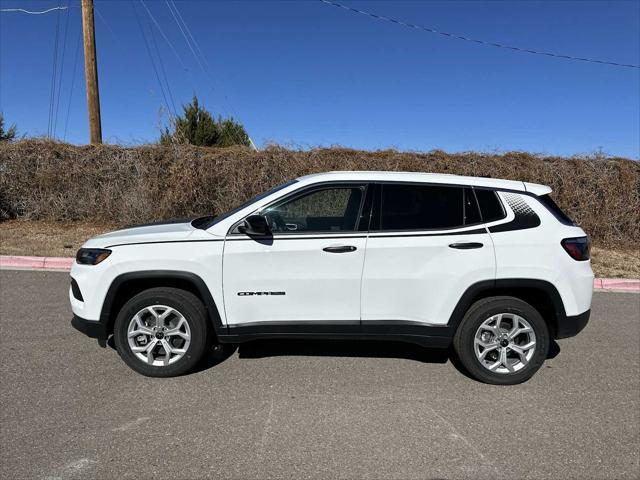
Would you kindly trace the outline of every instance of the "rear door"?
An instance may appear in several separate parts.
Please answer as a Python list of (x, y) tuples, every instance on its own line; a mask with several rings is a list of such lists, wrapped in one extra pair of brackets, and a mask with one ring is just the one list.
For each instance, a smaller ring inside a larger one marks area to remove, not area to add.
[(372, 217), (371, 229), (368, 240), (362, 287), (362, 325), (365, 330), (386, 325), (392, 328), (396, 325), (439, 326), (446, 324), (456, 304), (466, 289), (475, 282), (495, 279), (495, 261), (492, 241), (483, 224), (473, 190), (467, 187), (432, 184), (386, 183), (378, 186), (379, 193)]
[(306, 188), (262, 209), (259, 213), (268, 217), (273, 235), (262, 238), (252, 238), (233, 229), (226, 238), (223, 263), (223, 280), (225, 307), (228, 326), (239, 326), (253, 324), (257, 327), (290, 323), (316, 324), (329, 329), (327, 325), (346, 324), (359, 328), (361, 279), (366, 245), (366, 227), (360, 217), (365, 217), (368, 224), (369, 213), (362, 213), (367, 188), (365, 184), (333, 183)]

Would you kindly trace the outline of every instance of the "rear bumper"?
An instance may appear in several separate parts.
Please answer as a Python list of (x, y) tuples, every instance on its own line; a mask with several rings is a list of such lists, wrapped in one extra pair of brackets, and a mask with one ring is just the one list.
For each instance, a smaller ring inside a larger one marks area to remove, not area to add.
[(583, 313), (575, 316), (567, 316), (559, 323), (556, 338), (559, 339), (571, 337), (576, 335), (584, 329), (589, 321), (591, 310), (589, 309)]
[(109, 337), (107, 330), (106, 325), (99, 321), (88, 320), (80, 317), (75, 314), (72, 319), (71, 324), (75, 329), (81, 332), (91, 338), (95, 338), (99, 340), (105, 340)]

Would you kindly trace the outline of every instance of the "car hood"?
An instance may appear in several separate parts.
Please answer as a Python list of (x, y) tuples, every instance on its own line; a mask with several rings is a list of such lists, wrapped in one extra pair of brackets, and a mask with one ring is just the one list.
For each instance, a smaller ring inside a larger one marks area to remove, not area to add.
[(83, 246), (83, 248), (107, 248), (124, 245), (137, 244), (211, 239), (214, 235), (204, 230), (193, 227), (190, 221), (171, 221), (127, 228), (106, 233), (89, 239)]

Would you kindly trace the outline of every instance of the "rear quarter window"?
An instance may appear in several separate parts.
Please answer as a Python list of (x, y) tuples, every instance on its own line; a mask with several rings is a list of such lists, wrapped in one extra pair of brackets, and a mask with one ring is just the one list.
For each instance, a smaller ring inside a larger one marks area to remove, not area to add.
[(537, 197), (537, 198), (560, 222), (565, 225), (572, 226), (577, 225), (554, 201), (549, 194)]
[(482, 216), (483, 222), (487, 223), (502, 219), (506, 217), (506, 213), (495, 191), (482, 189), (474, 189), (478, 202)]

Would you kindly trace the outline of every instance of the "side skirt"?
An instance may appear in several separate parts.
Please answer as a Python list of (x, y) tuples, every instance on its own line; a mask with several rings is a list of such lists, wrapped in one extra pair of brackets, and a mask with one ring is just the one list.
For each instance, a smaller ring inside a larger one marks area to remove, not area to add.
[(448, 326), (440, 327), (420, 325), (415, 322), (351, 322), (315, 322), (311, 321), (302, 323), (282, 322), (259, 322), (227, 327), (227, 333), (217, 333), (218, 341), (222, 343), (242, 343), (250, 341), (266, 339), (300, 339), (361, 340), (396, 341), (411, 343), (433, 348), (448, 348), (451, 343), (452, 335)]

